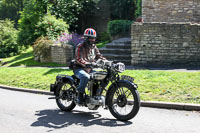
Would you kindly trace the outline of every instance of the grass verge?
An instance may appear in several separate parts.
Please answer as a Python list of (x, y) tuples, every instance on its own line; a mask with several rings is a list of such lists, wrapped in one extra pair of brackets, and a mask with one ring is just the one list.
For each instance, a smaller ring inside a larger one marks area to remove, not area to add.
[[(127, 75), (131, 76), (135, 78), (135, 83), (139, 86), (138, 90), (141, 96), (141, 100), (160, 101), (172, 102), (193, 103), (200, 103), (200, 72), (183, 72), (161, 71), (138, 70), (127, 70), (121, 74), (123, 75)], [(0, 83), (5, 85), (12, 86), (45, 90), (49, 90), (49, 85), (54, 82), (57, 74), (64, 74), (71, 75), (73, 74), (71, 70), (60, 69), (48, 68), (29, 68), (13, 67), (15, 68), (7, 67), (0, 67)]]
[(53, 66), (57, 67), (62, 66), (67, 66), (63, 64), (51, 63), (41, 63), (34, 60), (33, 51), (33, 50), (34, 49), (30, 48), (28, 49), (20, 54), (20, 55), (15, 56), (7, 58), (4, 58), (2, 62), (5, 64), (2, 66)]

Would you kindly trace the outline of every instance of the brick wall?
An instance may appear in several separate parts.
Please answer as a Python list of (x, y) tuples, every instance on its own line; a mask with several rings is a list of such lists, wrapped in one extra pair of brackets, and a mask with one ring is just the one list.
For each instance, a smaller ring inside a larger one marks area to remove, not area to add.
[(144, 22), (196, 22), (200, 23), (200, 0), (143, 0), (142, 3), (142, 17)]
[(133, 66), (138, 65), (156, 65), (160, 66), (167, 65), (171, 66), (172, 65), (186, 65), (199, 66), (200, 64), (200, 24), (196, 24), (192, 25), (189, 23), (136, 23), (132, 24), (132, 31), (131, 35), (132, 43), (132, 64)]
[(56, 63), (69, 65), (69, 61), (73, 59), (73, 47), (70, 45), (62, 45), (64, 46), (58, 45), (55, 45), (51, 46), (51, 48), (49, 52), (50, 52), (50, 56), (44, 58), (40, 57), (40, 61), (43, 62), (52, 62)]
[(63, 64), (67, 64), (68, 66), (69, 61), (73, 59), (73, 47), (70, 45), (64, 45), (61, 47), (62, 46), (57, 46), (55, 45), (51, 47), (51, 56), (52, 62)]

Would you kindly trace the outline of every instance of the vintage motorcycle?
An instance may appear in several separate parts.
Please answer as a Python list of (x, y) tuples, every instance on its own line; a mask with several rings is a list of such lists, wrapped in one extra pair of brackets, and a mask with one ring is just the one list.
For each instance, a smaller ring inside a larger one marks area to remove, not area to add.
[[(90, 79), (86, 88), (86, 91), (84, 95), (85, 101), (84, 105), (79, 105), (77, 102), (78, 93), (76, 89), (78, 87), (80, 80), (74, 75), (70, 76), (66, 75), (58, 75), (54, 84), (51, 84), (50, 89), (51, 92), (54, 92), (55, 97), (49, 98), (50, 99), (56, 99), (57, 106), (63, 111), (70, 111), (75, 108), (76, 105), (88, 107), (89, 110), (96, 110), (101, 106), (105, 108), (110, 110), (111, 114), (117, 119), (122, 121), (126, 121), (131, 119), (136, 116), (139, 110), (140, 106), (140, 98), (139, 94), (137, 90), (138, 86), (133, 82), (134, 80), (132, 77), (124, 75), (120, 76), (119, 74), (125, 70), (125, 65), (122, 63), (117, 63), (115, 64), (111, 61), (98, 60), (96, 67), (100, 68), (100, 71), (97, 71), (90, 73)], [(108, 85), (108, 90), (107, 88)]]

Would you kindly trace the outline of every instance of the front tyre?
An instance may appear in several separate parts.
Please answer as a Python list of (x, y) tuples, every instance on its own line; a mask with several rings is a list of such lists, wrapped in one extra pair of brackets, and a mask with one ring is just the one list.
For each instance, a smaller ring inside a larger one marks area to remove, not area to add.
[(59, 108), (63, 111), (71, 111), (76, 105), (74, 101), (73, 100), (73, 95), (75, 92), (74, 88), (70, 85), (72, 84), (66, 83), (62, 83), (64, 84), (58, 84), (58, 86), (56, 92), (56, 102)]
[(120, 83), (117, 83), (117, 87), (115, 87), (113, 86), (107, 96), (108, 99), (107, 104), (110, 111), (113, 116), (119, 120), (124, 121), (126, 121), (131, 119), (134, 117), (135, 117), (139, 110), (140, 106), (140, 99), (138, 91), (137, 91), (131, 83), (122, 82), (118, 82)]

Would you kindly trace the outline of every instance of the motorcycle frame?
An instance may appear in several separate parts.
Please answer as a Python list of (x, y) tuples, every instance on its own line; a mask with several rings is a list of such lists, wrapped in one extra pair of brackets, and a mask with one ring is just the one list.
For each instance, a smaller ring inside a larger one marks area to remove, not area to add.
[[(138, 87), (136, 86), (138, 85), (133, 82), (134, 80), (131, 76), (121, 75), (120, 77), (119, 72), (118, 72), (114, 70), (110, 67), (108, 67), (106, 68), (107, 72), (107, 76), (102, 80), (98, 80), (92, 79), (88, 82), (92, 82), (94, 84), (96, 82), (101, 82), (103, 87), (100, 89), (107, 87), (110, 81), (112, 83), (109, 87), (108, 89), (105, 89), (106, 93), (105, 100), (105, 106), (107, 106), (108, 100), (108, 96), (112, 88), (118, 88), (118, 84), (122, 82), (126, 82), (125, 83), (130, 85), (133, 86), (133, 89), (137, 89)], [(55, 77), (57, 78), (56, 79), (55, 84), (51, 84), (50, 87), (50, 92), (53, 92), (55, 96), (57, 87), (61, 82), (61, 84), (68, 83), (75, 89), (76, 89), (79, 84), (79, 79), (75, 77), (75, 75), (70, 76), (68, 75), (59, 75)], [(93, 88), (89, 88), (90, 90), (90, 95), (88, 96), (92, 96), (92, 92)], [(104, 90), (101, 90), (101, 96), (103, 91)], [(100, 85), (99, 86), (100, 88)]]

